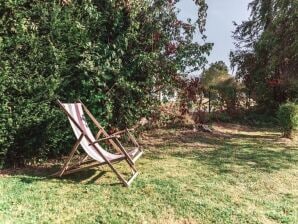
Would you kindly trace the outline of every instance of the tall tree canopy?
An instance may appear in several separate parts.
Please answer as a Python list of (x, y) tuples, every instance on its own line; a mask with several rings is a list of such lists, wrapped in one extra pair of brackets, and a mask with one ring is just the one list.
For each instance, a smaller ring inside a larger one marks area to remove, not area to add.
[(207, 7), (204, 0), (195, 1), (198, 7), (198, 20), (180, 21), (177, 16), (176, 1), (154, 0), (147, 1), (135, 0), (126, 1), (120, 0), (91, 0), (53, 1), (19, 0), (17, 1), (0, 1), (0, 123), (0, 163), (5, 160), (7, 164), (17, 162), (23, 163), (27, 159), (55, 156), (67, 150), (68, 142), (72, 137), (65, 118), (56, 106), (55, 102), (58, 98), (69, 103), (79, 98), (86, 103), (103, 124), (119, 127), (129, 126), (141, 116), (146, 115), (155, 101), (155, 91), (168, 85), (178, 76), (201, 69), (206, 62), (206, 56), (213, 46), (208, 43), (200, 44), (192, 41), (197, 29), (204, 40), (204, 30)]
[(226, 64), (222, 61), (217, 61), (219, 62), (212, 63), (209, 68), (205, 70), (202, 74), (201, 79), (202, 85), (206, 88), (211, 88), (215, 86), (224, 80), (225, 80), (230, 77), (229, 73), (228, 72), (228, 68)]
[(274, 109), (281, 103), (288, 100), (295, 101), (298, 97), (298, 80), (297, 76), (298, 72), (298, 15), (298, 0), (252, 0), (248, 7), (251, 11), (250, 19), (239, 24), (235, 24), (236, 28), (233, 35), (236, 42), (237, 51), (231, 52), (231, 60), (232, 64), (237, 70), (237, 76), (243, 80), (249, 92), (257, 101), (259, 105), (267, 108)]
[(217, 61), (219, 62), (212, 63), (209, 68), (205, 70), (202, 74), (201, 79), (201, 83), (204, 91), (209, 95), (209, 100), (211, 100), (210, 98), (214, 98), (220, 100), (220, 106), (226, 108), (228, 112), (232, 113), (235, 112), (237, 100), (237, 91), (240, 87), (233, 76), (229, 74), (228, 68), (226, 64), (222, 61)]

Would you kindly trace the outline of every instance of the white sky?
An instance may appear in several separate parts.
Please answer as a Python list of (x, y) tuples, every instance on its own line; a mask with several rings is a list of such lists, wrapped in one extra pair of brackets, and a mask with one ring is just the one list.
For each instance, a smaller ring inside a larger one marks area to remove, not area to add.
[[(247, 9), (248, 3), (252, 0), (206, 0), (208, 7), (207, 23), (206, 28), (207, 41), (214, 43), (213, 49), (210, 56), (208, 58), (208, 62), (210, 63), (221, 60), (225, 62), (230, 67), (229, 54), (231, 49), (234, 49), (233, 40), (231, 36), (234, 28), (232, 21), (239, 23), (249, 17), (249, 12)], [(181, 0), (178, 4), (178, 8), (181, 10), (179, 15), (182, 20), (186, 20), (186, 18), (191, 18), (193, 22), (197, 16), (197, 8), (194, 4), (193, 0)], [(196, 42), (197, 41), (201, 42), (197, 36)]]

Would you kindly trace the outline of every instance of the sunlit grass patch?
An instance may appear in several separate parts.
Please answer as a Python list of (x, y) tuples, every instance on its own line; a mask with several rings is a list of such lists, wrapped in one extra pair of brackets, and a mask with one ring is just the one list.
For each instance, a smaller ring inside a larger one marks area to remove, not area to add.
[[(122, 187), (113, 173), (106, 167), (98, 169), (91, 169), (67, 176), (61, 179), (51, 178), (47, 176), (53, 170), (37, 168), (20, 170), (17, 172), (8, 172), (0, 177), (0, 223), (154, 223), (297, 223), (298, 186), (297, 149), (297, 141), (286, 145), (279, 141), (279, 134), (268, 130), (264, 134), (258, 130), (253, 130), (246, 128), (236, 131), (234, 126), (228, 127), (217, 126), (213, 134), (202, 133), (179, 129), (163, 130), (154, 130), (145, 134), (142, 143), (145, 149), (145, 155), (138, 161), (137, 166), (141, 173), (129, 189)], [(128, 172), (125, 165), (120, 163), (116, 168)]]

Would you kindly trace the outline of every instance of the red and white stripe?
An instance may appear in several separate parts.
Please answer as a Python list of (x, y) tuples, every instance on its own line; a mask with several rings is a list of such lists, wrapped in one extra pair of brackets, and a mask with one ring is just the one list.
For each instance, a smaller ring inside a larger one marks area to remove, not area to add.
[[(99, 162), (105, 162), (105, 161), (98, 152), (99, 151), (101, 152), (106, 159), (111, 160), (118, 159), (122, 157), (124, 157), (124, 155), (120, 154), (113, 154), (105, 150), (97, 143), (93, 145), (88, 145), (92, 142), (89, 142), (85, 136), (87, 135), (89, 139), (93, 142), (96, 141), (96, 140), (89, 127), (84, 117), (84, 114), (83, 109), (81, 103), (71, 103), (67, 104), (63, 104), (64, 107), (83, 131), (84, 135), (80, 143), (80, 144), (85, 151), (90, 157)], [(82, 135), (81, 131), (73, 121), (68, 117), (69, 120), (75, 135), (77, 139)], [(129, 154), (134, 154), (134, 150)]]

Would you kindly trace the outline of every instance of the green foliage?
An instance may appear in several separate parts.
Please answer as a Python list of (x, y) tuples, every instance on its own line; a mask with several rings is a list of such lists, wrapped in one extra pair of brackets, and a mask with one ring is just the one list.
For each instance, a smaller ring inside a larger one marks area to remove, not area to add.
[(273, 114), (278, 105), (289, 100), (293, 101), (298, 98), (297, 66), (298, 60), (297, 56), (298, 46), (297, 26), (298, 22), (297, 12), (298, 4), (296, 0), (254, 0), (248, 5), (251, 10), (251, 15), (248, 21), (236, 25), (236, 29), (234, 33), (234, 38), (236, 42), (237, 51), (231, 52), (231, 61), (233, 66), (237, 68), (237, 76), (243, 80), (249, 94), (257, 101), (259, 106), (269, 111)]
[(205, 90), (206, 94), (209, 98), (209, 93), (211, 99), (214, 99), (213, 104), (215, 100), (219, 101), (218, 103), (222, 108), (224, 103), (228, 112), (234, 112), (236, 108), (237, 98), (237, 92), (240, 87), (239, 83), (235, 79), (235, 78), (228, 73), (228, 69), (224, 62), (220, 61), (211, 64), (209, 68), (205, 71), (204, 71), (202, 75), (201, 80), (202, 85)]
[(211, 87), (211, 88), (217, 85), (228, 78), (229, 78), (228, 69), (224, 62), (222, 61), (217, 61), (219, 62), (212, 63), (209, 68), (202, 73), (201, 82), (202, 84), (206, 89)]
[(253, 127), (269, 127), (276, 128), (278, 125), (278, 119), (270, 114), (248, 110), (250, 111), (245, 111), (244, 115), (240, 113), (238, 117), (236, 118), (237, 122), (242, 123), (240, 124), (245, 124), (249, 125)]
[(282, 129), (284, 133), (285, 137), (291, 137), (294, 130), (298, 128), (298, 104), (292, 103), (285, 103), (280, 106), (278, 112), (278, 118)]
[(228, 114), (224, 112), (212, 112), (214, 113), (210, 113), (209, 117), (209, 121), (221, 122), (230, 123), (233, 121), (233, 118)]
[[(205, 55), (211, 50), (211, 44), (200, 44), (193, 42), (193, 35), (199, 27), (204, 26), (204, 21), (199, 20), (194, 23), (178, 21), (175, 5), (166, 1), (130, 1), (130, 6), (125, 5), (124, 1), (113, 0), (97, 1), (93, 0), (83, 1), (75, 0), (63, 7), (58, 0), (35, 1), (31, 0), (20, 0), (18, 1), (0, 1), (0, 84), (0, 123), (0, 164), (5, 160), (7, 165), (21, 165), (27, 160), (37, 159), (57, 156), (68, 151), (70, 142), (73, 138), (67, 120), (55, 104), (57, 98), (69, 102), (81, 99), (104, 126), (115, 126), (121, 128), (131, 125), (141, 117), (149, 113), (156, 100), (155, 91), (156, 87), (170, 85), (174, 77), (178, 75), (178, 71), (187, 76), (186, 68), (199, 71), (206, 61)], [(204, 1), (197, 1), (201, 8)], [(176, 46), (169, 51), (169, 44)], [(204, 10), (198, 14), (204, 16)]]

